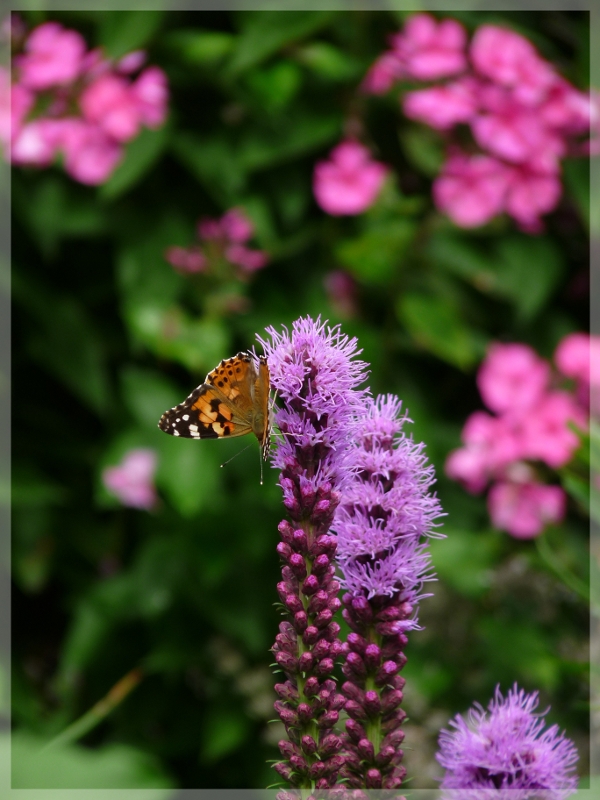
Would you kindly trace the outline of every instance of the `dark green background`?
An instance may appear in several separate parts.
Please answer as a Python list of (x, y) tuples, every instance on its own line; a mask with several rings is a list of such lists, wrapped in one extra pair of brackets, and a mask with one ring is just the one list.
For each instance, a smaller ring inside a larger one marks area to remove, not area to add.
[[(186, 396), (219, 360), (254, 345), (256, 332), (319, 313), (361, 340), (373, 392), (395, 392), (402, 398), (437, 470), (447, 539), (431, 544), (438, 581), (420, 609), (425, 630), (411, 634), (406, 671), (406, 762), (414, 787), (433, 786), (440, 771), (433, 757), (438, 729), (476, 700), (486, 704), (497, 684), (541, 690), (541, 705), (580, 747), (582, 775), (587, 771), (588, 699), (588, 605), (557, 577), (533, 542), (521, 542), (491, 528), (483, 497), (472, 497), (442, 475), (445, 456), (457, 445), (465, 418), (481, 405), (473, 377), (490, 340), (525, 341), (549, 358), (563, 334), (588, 328), (588, 163), (569, 159), (564, 164), (565, 194), (542, 236), (528, 236), (503, 217), (476, 231), (459, 230), (432, 208), (430, 185), (444, 157), (440, 136), (401, 118), (397, 97), (367, 98), (356, 90), (366, 70), (407, 15), (403, 12), (112, 12), (74, 11), (51, 15), (115, 57), (143, 46), (168, 75), (172, 93), (169, 121), (159, 131), (145, 131), (129, 145), (126, 160), (104, 187), (92, 188), (73, 183), (59, 168), (13, 171), (14, 418), (13, 653), (14, 786), (104, 786), (261, 787), (275, 782), (266, 760), (277, 757), (269, 649), (276, 633), (277, 525), (283, 514), (276, 474), (269, 470), (262, 488), (255, 444), (221, 471), (218, 465), (240, 449), (240, 442), (194, 442), (168, 438), (155, 427), (160, 413)], [(199, 216), (216, 215), (241, 204), (257, 224), (257, 245), (271, 252), (271, 263), (246, 284), (196, 283), (175, 273), (162, 257), (166, 245), (191, 245)], [(377, 206), (358, 218), (329, 218), (314, 204), (311, 188), (312, 168), (342, 137), (351, 118), (376, 156), (394, 168)], [(507, 24), (526, 35), (577, 87), (588, 88), (588, 15), (583, 12), (477, 12), (454, 13), (471, 31), (484, 22)], [(152, 514), (121, 507), (101, 487), (100, 471), (139, 445), (157, 449), (160, 505)], [(78, 744), (52, 760), (31, 762), (30, 753), (79, 717), (136, 665), (146, 677), (121, 705)], [(583, 505), (571, 498), (566, 523), (545, 533), (546, 545), (572, 574), (586, 580), (588, 523)], [(334, 268), (346, 268), (357, 281), (357, 314), (340, 320), (324, 289), (324, 277)], [(250, 299), (244, 314), (223, 313), (215, 295), (226, 288)], [(31, 27), (50, 17), (40, 11), (24, 15)]]

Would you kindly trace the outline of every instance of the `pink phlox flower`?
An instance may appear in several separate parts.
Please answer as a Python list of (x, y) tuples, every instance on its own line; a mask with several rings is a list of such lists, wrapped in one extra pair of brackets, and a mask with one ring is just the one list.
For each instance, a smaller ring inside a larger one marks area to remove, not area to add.
[(467, 40), (466, 31), (460, 23), (452, 19), (444, 19), (439, 22), (429, 14), (419, 13), (408, 18), (402, 31), (394, 36), (392, 40), (393, 51), (397, 54), (409, 76), (419, 80), (432, 80), (455, 75), (465, 70), (467, 66), (466, 49)]
[(65, 171), (72, 177), (84, 184), (97, 185), (105, 182), (112, 173), (123, 156), (122, 146), (115, 140), (109, 136), (100, 128), (79, 118), (69, 118), (62, 121), (61, 146), (64, 152), (64, 160)]
[(533, 538), (541, 534), (547, 524), (557, 524), (563, 520), (566, 508), (566, 495), (560, 486), (546, 485), (533, 481), (529, 482), (497, 482), (490, 489), (487, 500), (489, 515), (495, 527), (506, 531), (516, 538), (525, 539)]
[(158, 128), (165, 121), (169, 94), (167, 77), (163, 70), (155, 66), (151, 66), (144, 70), (131, 86), (131, 94), (137, 105), (138, 113), (143, 124), (152, 129)]
[(555, 363), (560, 372), (567, 377), (589, 384), (590, 380), (591, 338), (596, 339), (600, 344), (600, 337), (592, 337), (586, 333), (576, 332), (567, 335), (560, 341), (555, 351), (554, 358)]
[(407, 117), (423, 122), (431, 127), (442, 130), (446, 130), (458, 123), (465, 123), (471, 120), (478, 108), (477, 83), (472, 79), (467, 77), (443, 85), (407, 92), (403, 100), (403, 110)]
[(549, 127), (560, 131), (565, 134), (589, 134), (593, 111), (590, 94), (579, 91), (559, 75), (556, 75), (547, 95), (538, 109), (538, 113), (545, 124)]
[(588, 420), (585, 412), (570, 393), (564, 391), (556, 390), (547, 393), (534, 407), (530, 407), (521, 418), (523, 433), (523, 446), (525, 457), (534, 460), (541, 460), (553, 468), (559, 468), (569, 461), (580, 444), (580, 439), (568, 423), (574, 424), (578, 429), (587, 430)]
[(20, 127), (12, 142), (10, 150), (12, 162), (16, 164), (43, 167), (49, 166), (55, 158), (60, 142), (60, 136), (61, 128), (60, 121), (56, 120), (40, 118), (26, 123)]
[(129, 141), (139, 133), (141, 120), (138, 105), (131, 91), (130, 84), (126, 79), (115, 74), (105, 74), (98, 78), (83, 90), (79, 102), (85, 119), (101, 128), (104, 132), (119, 142)]
[(556, 74), (551, 65), (540, 57), (532, 44), (524, 37), (513, 31), (493, 25), (482, 25), (477, 30), (472, 40), (470, 50), (471, 61), (478, 72), (496, 83), (513, 89), (517, 99), (523, 103), (535, 105), (543, 98), (554, 80)]
[(157, 465), (157, 456), (154, 450), (145, 448), (131, 449), (126, 453), (118, 466), (105, 468), (102, 473), (102, 479), (106, 489), (117, 497), (123, 505), (148, 510), (155, 506), (157, 499), (154, 483), (154, 476)]
[(74, 30), (67, 30), (57, 22), (46, 22), (34, 29), (26, 41), (24, 54), (15, 58), (14, 63), (18, 67), (20, 82), (28, 88), (38, 91), (70, 83), (78, 77), (81, 71), (83, 58), (86, 50), (86, 45), (82, 36)]
[(392, 51), (388, 51), (383, 53), (371, 66), (362, 82), (360, 87), (362, 91), (369, 94), (382, 95), (388, 92), (396, 82), (407, 75), (400, 59), (396, 53)]
[(367, 148), (355, 141), (348, 140), (339, 144), (330, 154), (330, 160), (318, 162), (315, 167), (313, 177), (313, 190), (317, 202), (323, 210), (332, 215), (353, 215), (362, 213), (374, 203), (389, 172), (389, 167), (372, 159)]
[(185, 248), (177, 246), (171, 246), (165, 252), (164, 256), (166, 261), (171, 264), (174, 268), (185, 273), (197, 273), (205, 271), (207, 266), (207, 259), (200, 249), (196, 247)]
[(453, 150), (441, 172), (435, 180), (433, 186), (433, 197), (438, 208), (449, 216), (457, 225), (467, 228), (477, 227), (484, 224), (503, 211), (509, 178), (509, 173), (505, 165), (493, 157), (480, 154), (470, 156), (457, 150)]
[(480, 368), (477, 377), (477, 384), (482, 397), (487, 407), (496, 412), (530, 408), (539, 402), (548, 387), (550, 376), (550, 367), (531, 347), (520, 343), (493, 343), (489, 348), (487, 356)]
[(511, 167), (506, 200), (506, 210), (517, 222), (522, 230), (529, 233), (540, 233), (543, 229), (543, 225), (540, 219), (540, 215), (550, 212), (558, 205), (562, 192), (562, 186), (558, 175), (552, 172), (541, 172), (524, 165)]

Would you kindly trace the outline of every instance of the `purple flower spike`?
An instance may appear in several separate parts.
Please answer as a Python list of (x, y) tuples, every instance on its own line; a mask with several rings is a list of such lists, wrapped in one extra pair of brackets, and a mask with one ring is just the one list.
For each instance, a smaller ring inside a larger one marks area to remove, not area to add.
[(538, 705), (538, 693), (527, 694), (515, 684), (504, 699), (498, 686), (486, 712), (478, 703), (469, 711), (468, 721), (458, 714), (449, 724), (454, 730), (442, 730), (439, 739), (439, 751), (436, 758), (447, 771), (440, 786), (446, 791), (443, 796), (450, 800), (516, 800), (563, 800), (575, 792), (578, 783), (573, 769), (578, 757), (574, 744), (554, 725), (545, 729), (543, 714), (533, 713)]
[(346, 455), (347, 469), (353, 477), (346, 485), (333, 527), (338, 537), (338, 560), (346, 593), (343, 614), (353, 632), (348, 637), (348, 651), (342, 668), (347, 680), (341, 688), (347, 699), (345, 710), (350, 718), (346, 725), (345, 748), (348, 760), (340, 773), (350, 787), (394, 790), (400, 787), (405, 776), (400, 746), (404, 735), (399, 729), (406, 715), (400, 707), (405, 680), (398, 675), (407, 660), (403, 652), (407, 641), (406, 632), (418, 627), (416, 612), (423, 582), (432, 579), (427, 540), (441, 511), (437, 498), (429, 491), (434, 479), (432, 467), (427, 465), (422, 444), (416, 444), (401, 431), (407, 417), (400, 413), (401, 403), (394, 395), (367, 399), (355, 420), (353, 442)]
[(334, 786), (344, 759), (339, 755), (343, 742), (333, 731), (345, 702), (331, 677), (335, 660), (345, 649), (338, 638), (340, 626), (333, 618), (341, 605), (337, 596), (341, 585), (335, 578), (336, 539), (328, 534), (341, 494), (350, 477), (345, 458), (350, 443), (354, 417), (364, 402), (365, 392), (356, 389), (366, 376), (364, 362), (357, 360), (357, 342), (341, 333), (339, 326), (331, 328), (319, 320), (302, 318), (294, 322), (291, 333), (268, 329), (269, 339), (261, 341), (269, 366), (272, 384), (284, 406), (276, 412), (276, 421), (283, 436), (274, 458), (274, 464), (280, 471), (280, 484), (289, 518), (281, 522), (279, 528), (282, 541), (277, 547), (283, 566), (278, 590), (287, 618), (281, 625), (273, 649), (278, 666), (285, 673), (286, 681), (275, 686), (279, 697), (276, 709), (285, 726), (289, 741), (280, 742), (280, 751), (285, 760), (274, 766), (277, 772), (290, 786), (298, 789), (325, 790)]

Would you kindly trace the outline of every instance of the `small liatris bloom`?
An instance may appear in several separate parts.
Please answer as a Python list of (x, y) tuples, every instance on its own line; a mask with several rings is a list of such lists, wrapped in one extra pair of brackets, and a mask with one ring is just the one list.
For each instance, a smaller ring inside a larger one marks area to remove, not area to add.
[(442, 510), (437, 499), (430, 491), (435, 476), (423, 452), (424, 445), (414, 443), (402, 430), (407, 418), (401, 411), (401, 403), (394, 395), (367, 399), (355, 419), (354, 440), (346, 458), (347, 468), (353, 477), (343, 491), (341, 503), (333, 526), (338, 538), (338, 559), (345, 593), (343, 615), (351, 628), (343, 671), (347, 679), (341, 688), (347, 698), (345, 709), (350, 718), (346, 724), (346, 761), (342, 774), (351, 788), (394, 789), (399, 788), (405, 775), (400, 746), (405, 736), (400, 727), (406, 715), (400, 707), (405, 680), (398, 674), (405, 664), (406, 633), (418, 627), (417, 612), (423, 582), (432, 578), (426, 540)]
[(469, 712), (467, 721), (460, 714), (450, 721), (451, 730), (445, 729), (440, 732), (437, 760), (446, 771), (440, 787), (445, 790), (443, 797), (454, 800), (563, 800), (575, 792), (577, 780), (574, 770), (578, 755), (575, 746), (556, 725), (545, 727), (544, 714), (534, 713), (539, 701), (537, 692), (527, 694), (515, 684), (504, 698), (498, 686), (486, 712), (478, 703)]
[(155, 506), (157, 499), (156, 491), (154, 485), (154, 476), (157, 465), (157, 456), (154, 450), (147, 448), (138, 448), (127, 451), (119, 465), (106, 468), (102, 474), (103, 483), (107, 490), (118, 498), (123, 505), (135, 508), (149, 510)]
[(267, 358), (272, 384), (284, 406), (276, 412), (276, 421), (283, 436), (274, 458), (274, 466), (280, 470), (279, 482), (289, 518), (279, 524), (281, 539), (277, 549), (282, 562), (282, 579), (277, 588), (286, 618), (281, 624), (273, 649), (277, 663), (286, 679), (274, 687), (280, 698), (275, 706), (289, 737), (278, 744), (284, 760), (275, 765), (275, 770), (289, 784), (300, 789), (326, 789), (334, 786), (344, 759), (339, 753), (343, 743), (333, 730), (345, 701), (331, 678), (335, 660), (344, 649), (338, 637), (340, 625), (332, 619), (341, 606), (338, 596), (340, 585), (335, 576), (336, 539), (329, 531), (343, 489), (349, 478), (344, 456), (349, 444), (353, 419), (365, 396), (358, 388), (365, 378), (365, 363), (355, 358), (359, 353), (356, 340), (348, 338), (340, 329), (307, 317), (295, 321), (290, 332), (267, 329), (268, 339), (259, 338)]
[(359, 142), (348, 140), (339, 144), (332, 150), (328, 161), (323, 161), (316, 164), (313, 177), (313, 189), (315, 198), (320, 207), (328, 214), (337, 216), (344, 215), (357, 215), (367, 210), (375, 201), (389, 172), (389, 168), (382, 163), (372, 159), (369, 150)]

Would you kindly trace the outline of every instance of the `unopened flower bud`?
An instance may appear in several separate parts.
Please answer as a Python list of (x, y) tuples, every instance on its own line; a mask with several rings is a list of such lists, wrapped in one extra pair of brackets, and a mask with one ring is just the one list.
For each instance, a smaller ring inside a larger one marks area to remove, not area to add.
[(298, 552), (304, 554), (306, 553), (308, 547), (308, 543), (306, 534), (302, 529), (298, 529), (293, 531), (290, 544)]
[(362, 739), (368, 738), (365, 730), (363, 726), (357, 721), (351, 718), (346, 721), (346, 729), (348, 734), (353, 741), (357, 743)]
[(299, 698), (299, 694), (297, 689), (289, 680), (284, 683), (277, 683), (274, 687), (275, 691), (281, 700), (289, 702), (297, 702)]
[(310, 598), (308, 609), (309, 613), (313, 614), (317, 613), (325, 608), (329, 607), (329, 595), (325, 590), (321, 589)]
[(298, 665), (298, 670), (301, 672), (307, 672), (312, 670), (314, 664), (314, 660), (313, 656), (311, 652), (304, 652), (297, 661)]
[(290, 674), (294, 674), (297, 673), (299, 668), (298, 661), (294, 656), (284, 651), (275, 653), (275, 659), (279, 666), (286, 672)]
[(331, 710), (318, 717), (317, 724), (320, 729), (326, 729), (331, 728), (336, 725), (339, 719), (339, 712)]
[(296, 711), (301, 722), (305, 723), (311, 720), (313, 716), (313, 711), (311, 707), (308, 703), (300, 703), (297, 707)]
[(289, 783), (293, 783), (292, 779), (293, 771), (291, 767), (287, 764), (283, 762), (280, 762), (273, 765), (274, 770), (286, 781)]
[(314, 656), (317, 660), (330, 656), (330, 644), (324, 639), (319, 639), (315, 644), (312, 651)]
[(338, 753), (342, 746), (342, 740), (336, 734), (329, 734), (323, 738), (320, 744), (319, 751), (323, 757), (329, 757)]
[(365, 623), (369, 623), (372, 621), (373, 613), (368, 600), (362, 596), (356, 596), (352, 598), (351, 605), (351, 610), (359, 620)]
[(318, 591), (320, 587), (318, 578), (314, 575), (310, 574), (304, 581), (302, 587), (302, 591), (305, 595), (309, 596), (314, 594)]
[(357, 750), (361, 758), (367, 761), (372, 762), (374, 758), (374, 747), (372, 743), (369, 739), (361, 739), (357, 745)]
[(306, 630), (308, 622), (308, 618), (306, 612), (303, 610), (295, 613), (294, 616), (294, 625), (296, 632), (302, 634)]
[(371, 690), (365, 692), (364, 703), (364, 708), (367, 714), (371, 716), (375, 716), (379, 714), (381, 710), (381, 702), (379, 697), (378, 692)]
[(403, 692), (399, 690), (391, 690), (382, 695), (381, 700), (382, 713), (386, 714), (396, 709), (401, 703), (403, 699)]
[[(363, 659), (356, 653), (350, 652), (347, 657), (344, 667), (348, 667), (351, 673), (361, 678), (366, 676), (366, 668)], [(392, 661), (387, 663), (393, 663)]]
[(322, 658), (316, 666), (315, 670), (319, 676), (324, 677), (328, 675), (333, 671), (334, 667), (334, 661), (330, 658)]
[(345, 706), (345, 710), (348, 715), (353, 719), (361, 722), (367, 720), (367, 715), (363, 706), (353, 700), (347, 700)]
[(289, 758), (289, 762), (296, 772), (305, 772), (307, 768), (307, 762), (302, 756), (298, 755), (293, 755)]
[(306, 563), (304, 558), (301, 554), (297, 553), (292, 553), (288, 560), (289, 566), (296, 578), (302, 580), (306, 577), (307, 573)]
[(325, 764), (321, 761), (317, 761), (310, 766), (309, 775), (312, 780), (316, 780), (320, 778), (324, 775), (325, 771)]
[(307, 627), (302, 636), (303, 641), (306, 646), (310, 646), (316, 643), (319, 638), (320, 633), (318, 629), (313, 624)]
[[(390, 746), (381, 747), (379, 752), (375, 758), (375, 764), (379, 769), (384, 768), (390, 764), (393, 758), (398, 756), (398, 752), (394, 748)], [(402, 755), (402, 751), (400, 751), (400, 756)]]
[(366, 648), (364, 654), (364, 660), (368, 670), (373, 670), (379, 667), (381, 660), (381, 649), (375, 643), (370, 643)]
[(314, 559), (312, 567), (312, 572), (317, 575), (325, 574), (330, 565), (330, 560), (328, 556), (324, 554), (318, 556)]
[(293, 594), (287, 594), (283, 602), (286, 607), (291, 613), (295, 613), (298, 611), (303, 611), (304, 609), (302, 603), (300, 599), (297, 595)]
[(324, 628), (329, 625), (332, 619), (333, 615), (330, 609), (327, 608), (317, 614), (313, 622), (316, 627), (320, 629)]
[(387, 774), (383, 785), (385, 789), (396, 789), (400, 787), (406, 775), (406, 768), (402, 766), (398, 766), (393, 768), (389, 774)]
[(378, 671), (375, 677), (375, 682), (377, 686), (382, 686), (386, 684), (389, 678), (394, 676), (399, 671), (400, 667), (394, 660), (389, 660), (384, 662)]
[(286, 520), (282, 520), (278, 526), (278, 530), (284, 542), (292, 545), (294, 530), (291, 524)]
[(379, 770), (375, 768), (370, 768), (372, 769), (367, 770), (365, 783), (367, 789), (380, 789), (382, 786), (382, 778), (381, 774)]
[(308, 735), (304, 735), (301, 739), (301, 746), (303, 751), (308, 755), (312, 755), (317, 752), (318, 747), (316, 742), (312, 736)]

